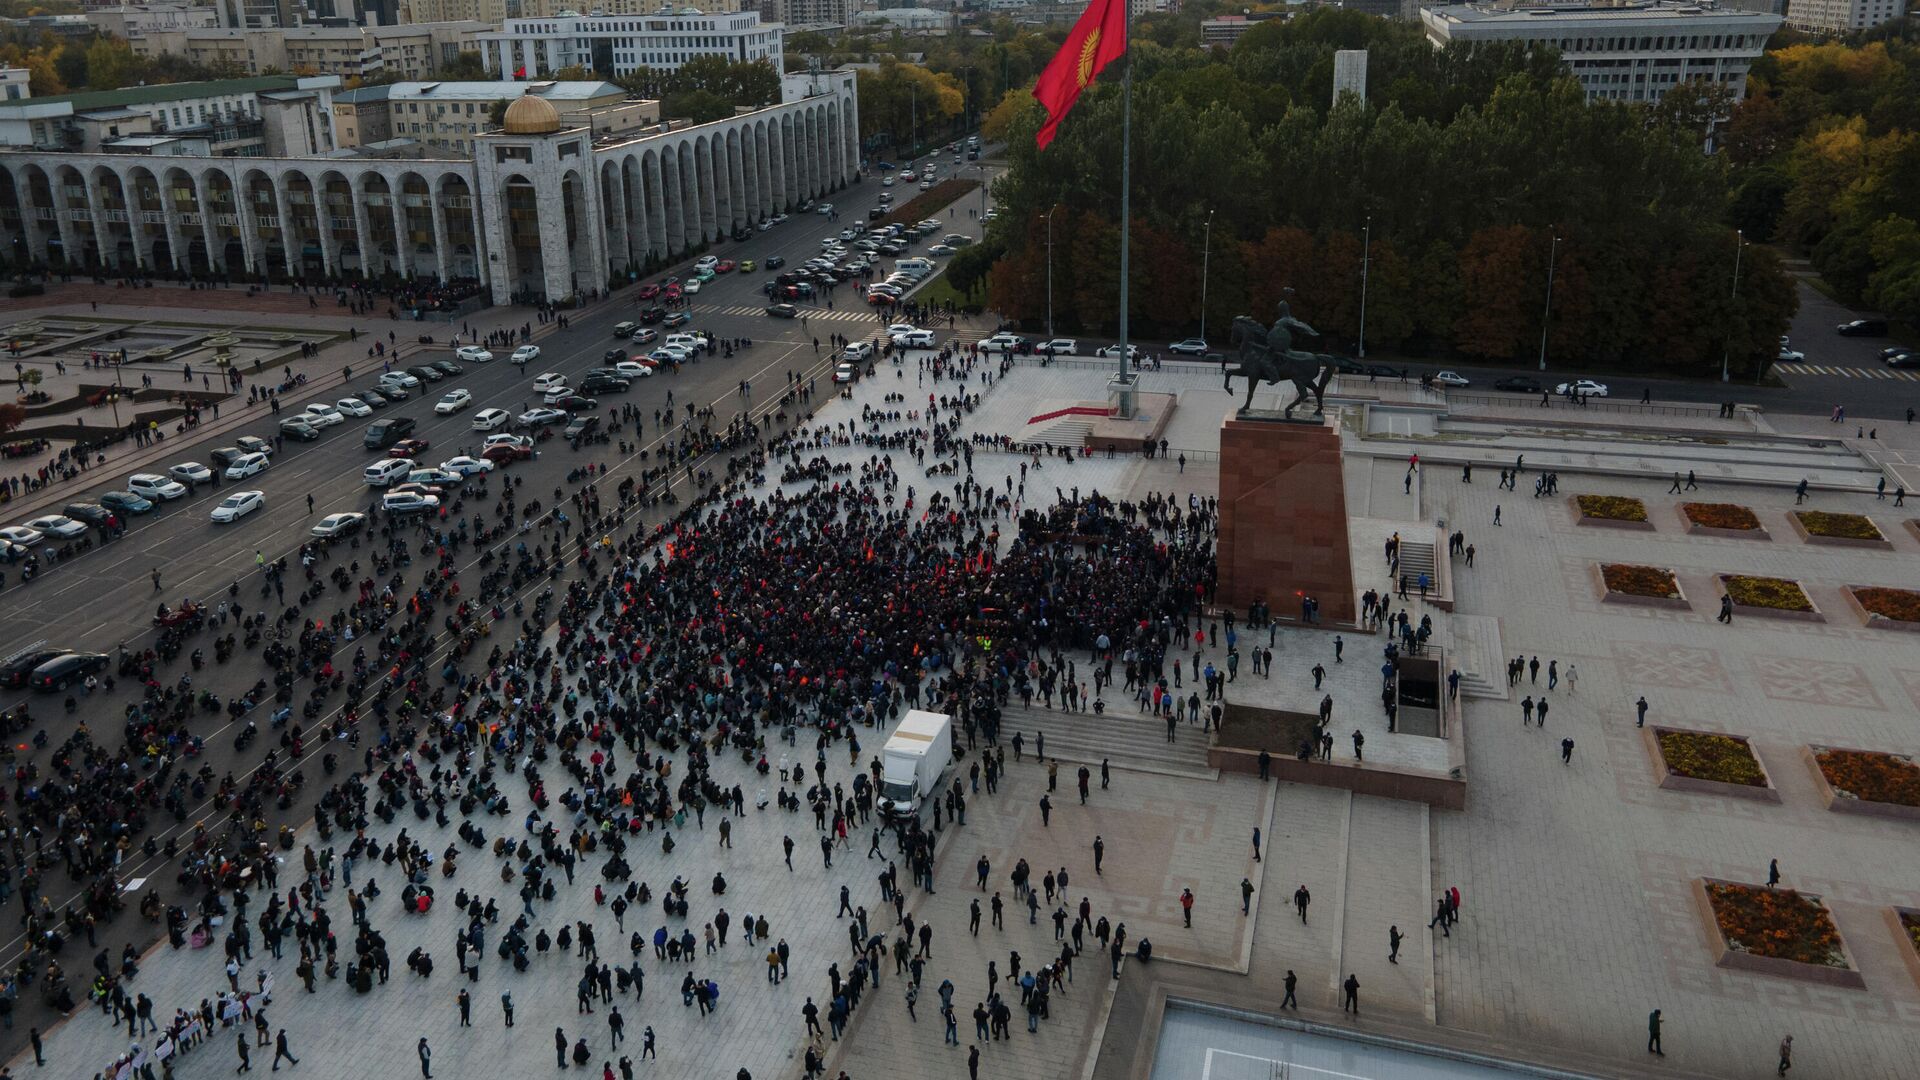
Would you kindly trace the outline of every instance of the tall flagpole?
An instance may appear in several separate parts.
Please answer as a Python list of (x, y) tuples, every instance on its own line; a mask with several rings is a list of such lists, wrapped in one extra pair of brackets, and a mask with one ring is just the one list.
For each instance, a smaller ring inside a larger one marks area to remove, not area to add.
[(1122, 383), (1122, 391), (1130, 404), (1132, 395), (1124, 386), (1129, 372), (1128, 348), (1130, 299), (1129, 294), (1130, 204), (1130, 163), (1131, 79), (1132, 71), (1130, 34), (1131, 0), (1120, 0), (1125, 6), (1123, 13), (1123, 40), (1125, 44), (1126, 69), (1123, 74), (1123, 135), (1122, 188), (1120, 204), (1121, 231), (1119, 267), (1120, 279), (1120, 305), (1118, 319), (1119, 376)]

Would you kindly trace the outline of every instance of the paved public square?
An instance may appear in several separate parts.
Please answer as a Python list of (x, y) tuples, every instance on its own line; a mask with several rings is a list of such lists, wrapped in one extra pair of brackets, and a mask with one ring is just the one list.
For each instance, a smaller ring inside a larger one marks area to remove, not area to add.
[[(1859, 459), (1836, 460), (1809, 507), (1871, 513), (1893, 543), (1891, 552), (1806, 545), (1784, 523), (1794, 492), (1774, 474), (1798, 449), (1723, 462), (1697, 498), (1751, 506), (1774, 536), (1771, 542), (1686, 536), (1668, 488), (1669, 450), (1650, 436), (1625, 464), (1594, 456), (1591, 432), (1560, 441), (1545, 426), (1516, 492), (1498, 490), (1496, 459), (1473, 439), (1374, 438), (1350, 412), (1344, 419), (1349, 512), (1372, 521), (1464, 532), (1477, 551), (1474, 567), (1452, 561), (1452, 613), (1409, 600), (1411, 615), (1432, 614), (1443, 649), (1468, 640), (1542, 661), (1541, 679), (1509, 690), (1496, 666), (1486, 693), (1462, 695), (1468, 809), (1460, 812), (1211, 770), (1201, 728), (1181, 724), (1173, 745), (1113, 687), (1102, 715), (1010, 707), (1002, 740), (1010, 771), (997, 794), (970, 794), (967, 822), (942, 831), (934, 893), (909, 888), (905, 914), (934, 928), (914, 1012), (890, 960), (842, 1039), (825, 1041), (829, 1077), (963, 1076), (977, 1042), (984, 1077), (1143, 1079), (1193, 1047), (1157, 1044), (1168, 1002), (1184, 999), (1319, 1025), (1314, 1054), (1343, 1029), (1588, 1075), (1747, 1077), (1772, 1069), (1780, 1036), (1794, 1034), (1796, 1076), (1912, 1076), (1920, 995), (1882, 911), (1920, 903), (1912, 824), (1830, 813), (1821, 806), (1799, 748), (1810, 742), (1919, 753), (1920, 657), (1913, 635), (1864, 628), (1839, 599), (1842, 584), (1915, 585), (1920, 540), (1902, 524), (1916, 513), (1850, 487)], [(491, 949), (521, 906), (489, 852), (466, 849), (430, 915), (401, 914), (398, 870), (364, 862), (326, 901), (344, 926), (346, 889), (381, 883), (371, 910), (395, 960), (391, 982), (364, 996), (324, 977), (312, 996), (300, 989), (293, 946), (277, 961), (257, 947), (242, 984), (273, 975), (272, 1028), (287, 1030), (298, 1076), (419, 1076), (416, 1043), (428, 1039), (434, 1076), (533, 1075), (552, 1069), (555, 1027), (590, 1044), (592, 1072), (631, 1057), (637, 1076), (798, 1078), (808, 1040), (800, 1009), (809, 996), (826, 1011), (829, 964), (852, 964), (839, 888), (890, 943), (900, 932), (862, 828), (824, 864), (811, 814), (754, 805), (781, 786), (729, 753), (714, 755), (714, 779), (749, 793), (724, 848), (716, 810), (678, 830), (673, 854), (643, 832), (628, 857), (657, 899), (616, 918), (594, 899), (597, 860), (536, 917), (536, 928), (592, 923), (603, 961), (644, 968), (644, 994), (615, 994), (627, 1041), (611, 1044), (605, 1002), (576, 1011), (580, 958), (549, 953), (518, 974)], [(1717, 968), (1688, 886), (1698, 876), (1762, 882), (1777, 858), (1786, 884), (1825, 896), (1867, 985), (1851, 991)], [(1191, 461), (1048, 458), (1025, 478), (1028, 505), (1050, 503), (1052, 486), (1130, 498), (1211, 493), (1218, 432), (1191, 420), (1226, 404), (1213, 378), (1172, 371), (1144, 376), (1182, 398), (1173, 451)], [(1117, 983), (1091, 939), (1034, 1035), (1016, 1004), (1010, 1040), (975, 1040), (971, 1010), (999, 982), (1060, 954), (1051, 912), (1086, 900), (1094, 913), (1153, 943), (1153, 962), (1128, 961)], [(1750, 736), (1782, 796), (1779, 805), (1662, 790), (1632, 719), (1643, 694), (1651, 721)], [(1824, 625), (1745, 618), (1720, 626), (1710, 575), (1732, 571), (1798, 578), (1828, 618)], [(971, 426), (1004, 432), (1033, 401), (1101, 397), (1103, 372), (1019, 365), (988, 388)], [(132, 985), (167, 1016), (226, 987), (218, 949), (174, 951), (161, 944)], [(114, 1062), (129, 1040), (97, 1010), (83, 1010), (46, 1036), (49, 1075), (86, 1077)], [(1690, 612), (1600, 603), (1591, 574), (1598, 560), (1671, 566), (1693, 602)], [(1330, 631), (1281, 628), (1268, 693), (1300, 708), (1312, 700), (1309, 668), (1333, 663)], [(1330, 683), (1338, 713), (1377, 723), (1379, 638), (1346, 630), (1347, 662)], [(857, 427), (862, 407), (906, 410), (883, 396), (954, 392), (880, 365), (879, 375), (819, 411), (815, 428)], [(452, 958), (457, 888), (501, 904), (475, 983), (460, 977)], [(724, 907), (734, 925), (725, 947), (676, 964), (627, 948), (631, 932), (701, 930)], [(1655, 532), (1577, 526), (1565, 496), (1589, 492), (1644, 498)], [(1006, 875), (1024, 857), (1039, 875), (1065, 868), (1072, 885), (1029, 920)], [(178, 1078), (228, 1076), (239, 1062), (229, 1030), (172, 1062)], [(792, 948), (790, 978), (768, 982), (765, 945), (739, 938), (749, 912)], [(407, 815), (368, 834), (386, 844), (404, 830), (435, 853), (458, 842), (452, 831)], [(1003, 489), (1029, 455), (976, 453), (975, 478)], [(850, 783), (882, 736), (863, 732), (860, 762), (830, 748), (827, 783)], [(678, 987), (689, 972), (722, 988), (713, 1016), (682, 1003)], [(1448, 937), (1428, 928), (1436, 895), (1459, 888), (1463, 915)], [(1536, 462), (1567, 454), (1557, 499), (1531, 497)], [(511, 813), (481, 822), (488, 835), (522, 836), (528, 806), (513, 785)], [(689, 917), (663, 918), (657, 898), (677, 874), (691, 885)], [(1006, 925), (968, 933), (969, 904), (1004, 898)], [(937, 987), (951, 980), (960, 1045), (943, 1046)], [(1385, 585), (1378, 558), (1355, 544), (1356, 589)], [(1038, 808), (1049, 782), (1034, 735), (1060, 763), (1050, 823)], [(1520, 695), (1552, 701), (1547, 729), (1521, 725)], [(1645, 1054), (1646, 1016), (1665, 1014), (1664, 1059)], [(432, 978), (415, 977), (399, 961), (417, 945), (435, 954)], [(855, 468), (877, 450), (842, 444), (820, 452)], [(1367, 750), (1392, 759), (1394, 735), (1370, 727)], [(1342, 1012), (1340, 984), (1357, 977), (1361, 1013)], [(1298, 1012), (1278, 1010), (1287, 971), (1297, 975)], [(473, 1027), (460, 1027), (455, 995), (472, 994)], [(652, 1027), (659, 1060), (640, 1061), (641, 1030)], [(1094, 775), (1085, 807), (1074, 790), (1082, 762)], [(1402, 486), (1409, 446), (1423, 458), (1414, 484)], [(904, 473), (922, 492), (955, 478)], [(512, 992), (517, 1025), (502, 1026), (501, 992)], [(1184, 927), (1179, 896), (1194, 891), (1193, 927)], [(1389, 925), (1406, 935), (1397, 959), (1388, 959)], [(807, 741), (768, 758), (811, 759)], [(31, 1053), (10, 1062), (15, 1076), (35, 1074)], [(992, 867), (984, 892), (973, 870), (983, 856)], [(1224, 647), (1207, 647), (1201, 662), (1224, 665)], [(1914, 450), (1885, 430), (1889, 454)], [(1018, 763), (1007, 740), (1025, 733)]]

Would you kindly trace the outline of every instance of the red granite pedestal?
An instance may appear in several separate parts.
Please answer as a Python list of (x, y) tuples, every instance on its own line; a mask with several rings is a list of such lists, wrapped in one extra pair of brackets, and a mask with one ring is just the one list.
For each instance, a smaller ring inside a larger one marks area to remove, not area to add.
[(1356, 615), (1339, 434), (1331, 419), (1308, 422), (1229, 417), (1223, 425), (1221, 442), (1218, 604), (1243, 613), (1254, 601), (1266, 601), (1277, 618), (1299, 618), (1301, 593), (1319, 601), (1319, 623), (1353, 625)]

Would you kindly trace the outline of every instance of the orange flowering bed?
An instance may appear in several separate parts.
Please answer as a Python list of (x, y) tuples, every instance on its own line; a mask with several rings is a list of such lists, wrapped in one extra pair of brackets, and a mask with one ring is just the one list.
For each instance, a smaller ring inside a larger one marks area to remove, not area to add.
[(1840, 795), (1866, 801), (1920, 807), (1920, 770), (1911, 757), (1897, 754), (1831, 749), (1816, 751), (1815, 760), (1826, 780)]
[(1632, 595), (1665, 598), (1679, 598), (1680, 592), (1673, 571), (1662, 568), (1625, 564), (1604, 564), (1601, 569), (1605, 585), (1609, 591)]
[(1853, 595), (1867, 612), (1897, 621), (1920, 622), (1920, 592), (1902, 589), (1882, 587), (1853, 588)]
[(1908, 936), (1909, 942), (1916, 951), (1920, 951), (1920, 914), (1903, 912), (1900, 917), (1902, 926)]
[(1637, 498), (1591, 494), (1583, 494), (1576, 497), (1576, 502), (1583, 516), (1602, 519), (1637, 522), (1644, 522), (1649, 519), (1644, 503)]
[(1863, 515), (1814, 511), (1795, 511), (1798, 519), (1809, 534), (1823, 537), (1868, 540), (1884, 540), (1883, 535), (1870, 519)]
[(1658, 735), (1659, 748), (1667, 766), (1672, 772), (1689, 778), (1755, 787), (1766, 786), (1765, 774), (1746, 742), (1729, 736), (1697, 732), (1665, 731)]
[(1749, 954), (1835, 968), (1849, 967), (1835, 924), (1824, 906), (1794, 890), (1712, 882), (1705, 886), (1719, 929), (1730, 948)]
[(1705, 527), (1733, 530), (1756, 530), (1760, 528), (1759, 519), (1749, 508), (1734, 504), (1697, 503), (1684, 503), (1680, 508), (1690, 522)]

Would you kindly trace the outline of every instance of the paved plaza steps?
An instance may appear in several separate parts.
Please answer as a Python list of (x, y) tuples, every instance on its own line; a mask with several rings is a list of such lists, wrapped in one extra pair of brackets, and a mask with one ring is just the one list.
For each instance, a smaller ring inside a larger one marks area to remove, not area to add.
[[(1337, 960), (1332, 976), (1334, 994), (1349, 972), (1359, 978), (1362, 1006), (1375, 1005), (1406, 1013), (1431, 1016), (1433, 951), (1424, 928), (1431, 914), (1429, 806), (1419, 803), (1355, 794), (1348, 819)], [(1389, 928), (1397, 925), (1405, 937), (1397, 964), (1389, 961)]]
[(1095, 764), (1108, 757), (1115, 766), (1185, 776), (1215, 776), (1207, 761), (1207, 737), (1200, 732), (1200, 725), (1180, 724), (1176, 743), (1165, 742), (1165, 721), (1137, 713), (1132, 702), (1109, 699), (1110, 709), (1103, 715), (1046, 709), (1038, 705), (1028, 709), (1015, 703), (1002, 709), (1002, 746), (1017, 732), (1025, 734), (1025, 754), (1037, 753), (1037, 736), (1044, 731), (1046, 755), (1067, 762)]
[(1436, 621), (1450, 640), (1445, 644), (1450, 666), (1461, 673), (1460, 694), (1467, 697), (1507, 700), (1509, 692), (1504, 673), (1504, 658), (1498, 617), (1455, 613)]
[(1435, 544), (1402, 539), (1399, 549), (1401, 574), (1416, 584), (1420, 574), (1425, 573), (1434, 587), (1438, 587), (1439, 577), (1436, 566)]

